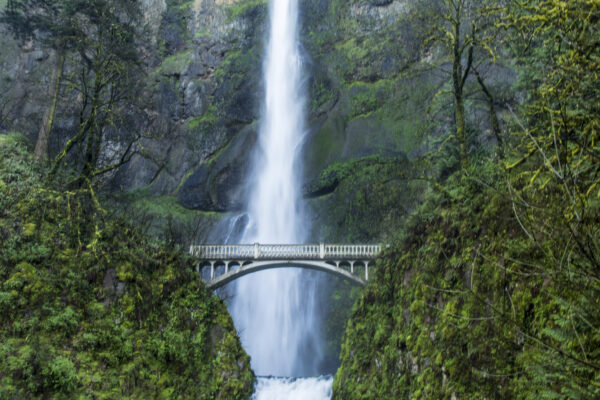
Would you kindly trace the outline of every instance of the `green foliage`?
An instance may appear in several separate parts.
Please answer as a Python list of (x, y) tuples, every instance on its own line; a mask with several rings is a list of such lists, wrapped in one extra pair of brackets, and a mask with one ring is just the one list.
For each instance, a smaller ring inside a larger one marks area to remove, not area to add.
[(211, 104), (209, 107), (201, 116), (192, 118), (188, 122), (188, 128), (192, 131), (204, 131), (215, 124), (218, 120), (218, 112), (217, 107)]
[(409, 398), (596, 399), (600, 394), (600, 323), (598, 262), (600, 214), (598, 196), (598, 92), (595, 83), (598, 72), (597, 20), (599, 11), (596, 1), (549, 1), (514, 2), (507, 12), (507, 37), (522, 75), (523, 105), (509, 125), (507, 161), (500, 163), (485, 152), (470, 152), (471, 165), (459, 173), (455, 167), (457, 158), (443, 166), (444, 154), (456, 154), (455, 144), (443, 141), (439, 147), (451, 145), (444, 150), (423, 158), (427, 168), (437, 164), (444, 169), (424, 171), (438, 178), (422, 205), (408, 217), (404, 226), (398, 229), (392, 249), (378, 262), (375, 281), (365, 290), (350, 319), (342, 347), (342, 364), (334, 383), (334, 398)]
[(243, 1), (236, 1), (226, 4), (225, 8), (229, 21), (232, 21), (241, 17), (243, 17), (250, 13), (255, 12), (257, 9), (264, 13), (266, 12), (267, 0), (245, 0)]
[(205, 289), (193, 270), (193, 261), (170, 247), (150, 240), (128, 224), (108, 217), (88, 191), (59, 192), (43, 185), (27, 151), (15, 141), (3, 137), (0, 147), (0, 207), (0, 360), (0, 398), (173, 398), (236, 399), (247, 398), (252, 391), (253, 375), (232, 323), (221, 300)]
[(182, 51), (174, 54), (163, 59), (160, 66), (158, 67), (157, 72), (164, 75), (169, 75), (178, 74), (182, 72), (185, 68), (191, 61), (191, 51)]
[(321, 231), (317, 235), (331, 240), (345, 242), (368, 242), (390, 235), (407, 214), (407, 210), (402, 204), (414, 204), (419, 198), (423, 189), (422, 182), (412, 179), (407, 160), (403, 157), (389, 157), (370, 156), (360, 159), (342, 163), (334, 163), (322, 172), (319, 178), (307, 187), (312, 196), (319, 196), (309, 202), (309, 206), (327, 209), (327, 215), (322, 215), (320, 221)]
[(380, 108), (391, 96), (395, 81), (383, 79), (373, 83), (361, 82), (354, 82), (349, 88), (350, 103), (352, 108), (351, 115), (353, 117), (363, 114), (367, 114)]

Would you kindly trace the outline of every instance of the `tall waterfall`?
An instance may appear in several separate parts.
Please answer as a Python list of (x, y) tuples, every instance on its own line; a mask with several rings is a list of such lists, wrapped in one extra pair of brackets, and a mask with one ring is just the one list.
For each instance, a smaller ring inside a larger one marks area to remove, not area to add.
[[(304, 118), (305, 98), (303, 90), (302, 60), (299, 49), (298, 28), (298, 0), (271, 0), (269, 10), (270, 15), (269, 36), (263, 68), (264, 72), (265, 93), (259, 138), (259, 148), (256, 154), (251, 180), (252, 186), (248, 206), (248, 225), (241, 241), (248, 243), (258, 242), (267, 244), (288, 243), (302, 243), (305, 239), (305, 231), (299, 187), (300, 169), (299, 155), (304, 133)], [(321, 352), (318, 321), (315, 316), (318, 312), (312, 279), (313, 273), (294, 268), (284, 268), (264, 271), (246, 276), (237, 280), (234, 297), (230, 308), (245, 349), (250, 354), (254, 371), (261, 376), (268, 375), (294, 377), (316, 375)], [(269, 383), (262, 382), (263, 387)]]

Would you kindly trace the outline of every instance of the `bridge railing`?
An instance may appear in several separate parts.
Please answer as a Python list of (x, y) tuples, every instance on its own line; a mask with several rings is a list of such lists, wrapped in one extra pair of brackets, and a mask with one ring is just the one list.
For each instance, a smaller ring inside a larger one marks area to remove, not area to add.
[(256, 243), (249, 245), (194, 245), (190, 246), (190, 254), (202, 259), (211, 260), (256, 259), (268, 260), (271, 259), (332, 259), (343, 260), (350, 259), (354, 260), (363, 259), (368, 260), (376, 258), (381, 251), (381, 246), (377, 245), (353, 244), (263, 244)]

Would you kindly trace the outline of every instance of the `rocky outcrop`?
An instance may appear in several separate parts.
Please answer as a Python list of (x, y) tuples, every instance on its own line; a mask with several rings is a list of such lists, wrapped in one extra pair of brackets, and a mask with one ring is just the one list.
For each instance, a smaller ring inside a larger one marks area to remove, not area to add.
[(186, 207), (193, 209), (222, 211), (241, 210), (244, 205), (244, 192), (246, 188), (241, 182), (245, 181), (249, 173), (250, 161), (254, 153), (254, 149), (257, 136), (255, 128), (251, 126), (246, 128), (232, 140), (222, 152), (217, 156), (215, 161), (201, 164), (185, 182), (179, 191), (178, 198), (180, 203)]

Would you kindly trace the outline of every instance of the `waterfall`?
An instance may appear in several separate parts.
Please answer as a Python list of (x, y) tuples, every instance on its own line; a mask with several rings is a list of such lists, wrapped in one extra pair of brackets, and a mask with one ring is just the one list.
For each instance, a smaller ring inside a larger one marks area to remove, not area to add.
[[(241, 242), (270, 244), (287, 243), (303, 243), (305, 236), (307, 219), (303, 217), (301, 197), (299, 192), (300, 168), (299, 155), (305, 131), (304, 124), (305, 97), (303, 91), (302, 59), (300, 54), (298, 34), (298, 0), (271, 0), (269, 8), (270, 23), (266, 55), (263, 67), (265, 92), (258, 144), (250, 180), (251, 186), (247, 209), (248, 223)], [(300, 377), (317, 375), (321, 352), (320, 328), (317, 320), (318, 308), (315, 299), (314, 273), (296, 268), (283, 268), (263, 271), (245, 276), (237, 280), (230, 309), (245, 349), (251, 356), (253, 369), (258, 376)], [(276, 386), (287, 383), (309, 396), (303, 390), (306, 380), (279, 381)], [(273, 389), (273, 383), (263, 381), (259, 386), (265, 387), (264, 393)], [(322, 386), (324, 379), (314, 380)], [(262, 398), (271, 398), (263, 394)]]

